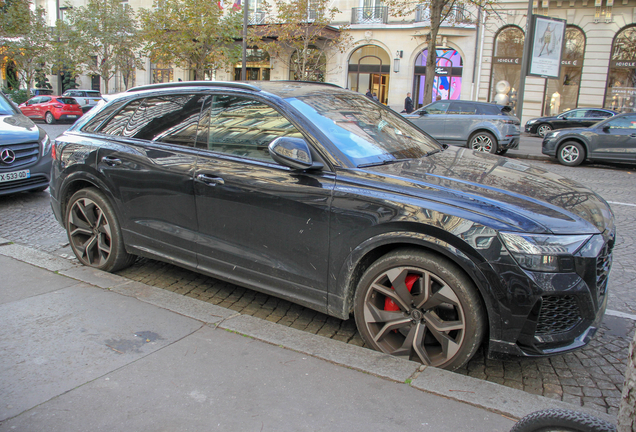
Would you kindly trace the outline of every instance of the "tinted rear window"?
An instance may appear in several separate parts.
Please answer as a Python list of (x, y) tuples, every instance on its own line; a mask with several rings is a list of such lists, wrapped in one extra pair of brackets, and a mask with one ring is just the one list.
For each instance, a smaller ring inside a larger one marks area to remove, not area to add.
[(70, 97), (65, 97), (63, 98), (61, 97), (56, 99), (63, 104), (67, 104), (74, 105), (78, 104), (76, 100)]
[(477, 106), (477, 113), (483, 115), (496, 115), (505, 114), (500, 111), (500, 109), (495, 105), (485, 105), (487, 104), (481, 105), (481, 104)]
[(87, 91), (86, 93), (87, 97), (101, 97), (101, 96), (100, 92), (96, 91)]

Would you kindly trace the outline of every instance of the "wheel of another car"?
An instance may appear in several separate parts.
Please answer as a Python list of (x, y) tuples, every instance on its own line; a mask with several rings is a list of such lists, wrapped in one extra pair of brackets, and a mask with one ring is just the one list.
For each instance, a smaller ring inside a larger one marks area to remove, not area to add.
[(56, 121), (52, 113), (50, 112), (46, 112), (45, 117), (45, 122), (48, 124), (54, 124)]
[(474, 150), (484, 152), (493, 153), (497, 153), (497, 142), (495, 137), (491, 133), (487, 132), (476, 132), (469, 140), (469, 145), (468, 147)]
[(120, 226), (114, 211), (107, 198), (97, 188), (85, 188), (73, 194), (66, 207), (65, 217), (64, 221), (71, 247), (78, 260), (84, 265), (106, 271), (113, 272), (120, 270), (132, 264), (136, 257), (126, 252)]
[(374, 349), (403, 358), (450, 370), (457, 369), (469, 361), (481, 344), (486, 326), (485, 308), (474, 284), (462, 270), (448, 260), (430, 252), (414, 249), (400, 249), (385, 255), (370, 266), (363, 275), (357, 287), (355, 296), (354, 313), (357, 327), (366, 344)]
[(561, 145), (558, 150), (557, 154), (557, 158), (560, 163), (567, 166), (578, 166), (584, 161), (585, 157), (585, 150), (583, 146), (579, 143), (574, 141), (568, 141)]
[(553, 130), (552, 126), (548, 125), (550, 124), (543, 123), (545, 124), (540, 124), (537, 128), (537, 133), (540, 137), (544, 137), (546, 134)]

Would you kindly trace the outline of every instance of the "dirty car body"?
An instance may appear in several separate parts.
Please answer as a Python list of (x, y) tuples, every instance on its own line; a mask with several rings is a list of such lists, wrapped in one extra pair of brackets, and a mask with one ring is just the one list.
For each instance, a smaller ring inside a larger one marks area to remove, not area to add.
[(602, 318), (607, 300), (606, 287), (615, 235), (613, 214), (604, 199), (579, 184), (539, 168), (463, 148), (443, 146), (397, 114), (356, 93), (327, 85), (287, 82), (220, 83), (196, 82), (139, 87), (102, 103), (55, 141), (51, 204), (57, 219), (67, 229), (71, 246), (83, 264), (113, 272), (130, 264), (136, 255), (158, 259), (295, 302), (345, 320), (353, 313), (360, 333), (370, 347), (395, 355), (452, 370), (465, 364), (484, 342), (490, 355), (542, 356), (572, 350), (589, 342)]

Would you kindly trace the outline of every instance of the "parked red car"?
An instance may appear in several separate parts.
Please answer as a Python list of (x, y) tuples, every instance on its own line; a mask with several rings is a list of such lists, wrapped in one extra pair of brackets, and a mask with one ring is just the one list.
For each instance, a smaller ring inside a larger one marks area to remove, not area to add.
[(75, 121), (83, 115), (83, 111), (78, 103), (74, 98), (68, 97), (43, 95), (45, 96), (37, 96), (30, 99), (26, 102), (19, 105), (19, 108), (24, 115), (32, 119), (41, 119), (51, 125), (57, 121)]

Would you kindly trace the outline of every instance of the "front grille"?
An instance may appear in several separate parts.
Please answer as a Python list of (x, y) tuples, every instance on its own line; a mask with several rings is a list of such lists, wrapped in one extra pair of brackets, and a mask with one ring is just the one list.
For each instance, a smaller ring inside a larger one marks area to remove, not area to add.
[(15, 190), (21, 188), (40, 185), (41, 186), (45, 185), (48, 181), (45, 175), (34, 175), (27, 179), (4, 182), (0, 183), (0, 192), (7, 191)]
[(599, 255), (596, 260), (596, 284), (598, 295), (601, 296), (605, 294), (607, 283), (612, 261), (612, 251), (614, 244), (613, 239), (605, 244)]
[(573, 296), (543, 296), (542, 303), (535, 334), (540, 335), (551, 335), (557, 333), (563, 333), (568, 331), (575, 327), (581, 320), (579, 313), (579, 309), (576, 300)]
[(13, 169), (36, 162), (39, 154), (39, 143), (37, 142), (32, 142), (20, 144), (15, 144), (0, 147), (0, 152), (5, 149), (10, 149), (15, 155), (15, 161), (10, 164), (5, 164), (0, 159), (0, 168), (8, 168)]

